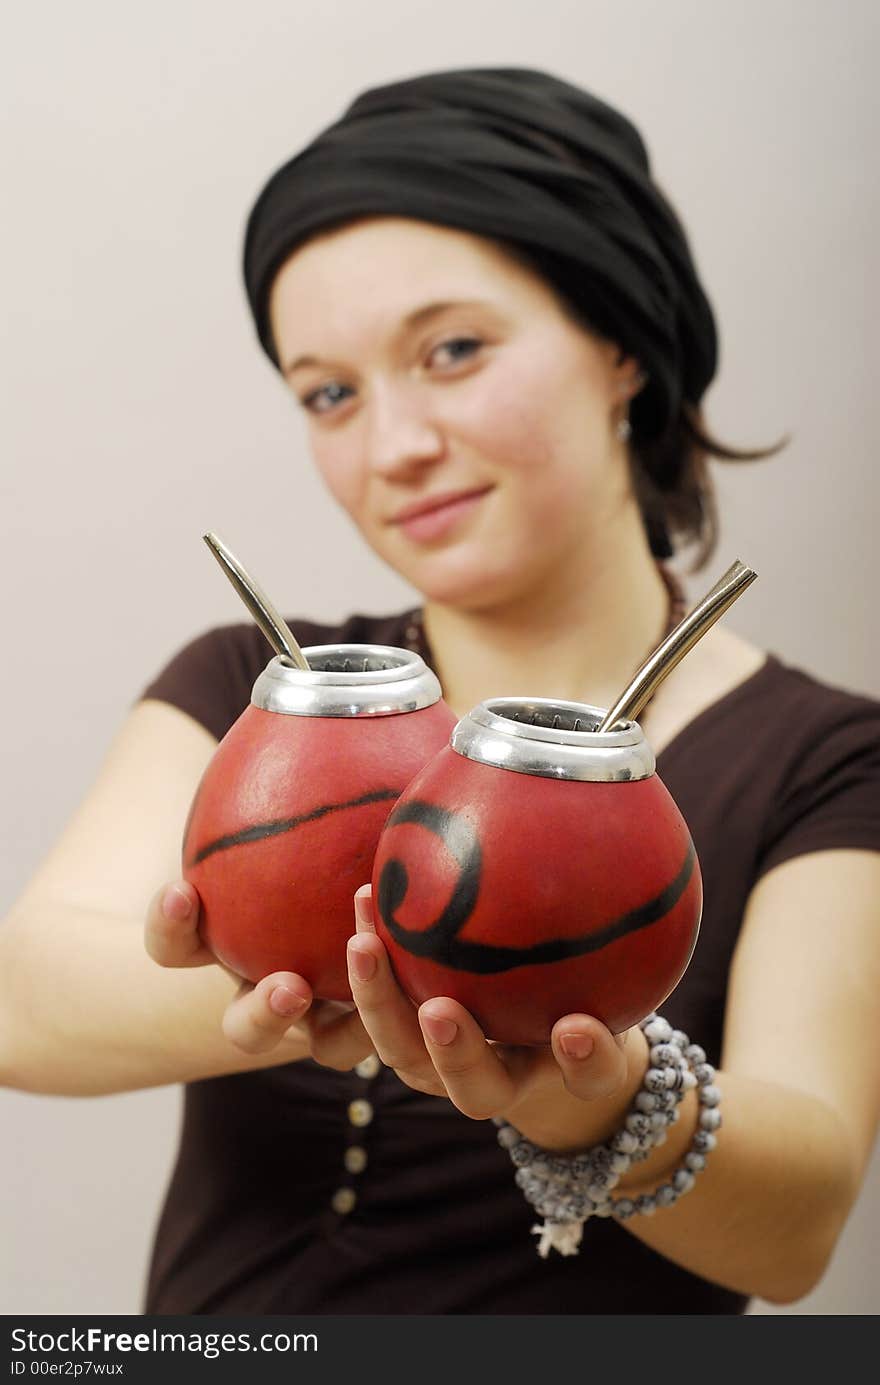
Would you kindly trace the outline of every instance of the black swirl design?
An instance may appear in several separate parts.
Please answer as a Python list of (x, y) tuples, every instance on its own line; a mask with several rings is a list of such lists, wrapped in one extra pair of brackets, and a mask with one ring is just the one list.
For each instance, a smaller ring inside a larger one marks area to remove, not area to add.
[(405, 865), (395, 858), (385, 862), (379, 881), (377, 904), (380, 915), (391, 936), (410, 954), (428, 958), (448, 968), (480, 974), (495, 974), (519, 967), (557, 962), (594, 952), (663, 918), (683, 896), (693, 874), (697, 854), (691, 841), (676, 877), (653, 899), (611, 921), (602, 928), (576, 937), (551, 939), (526, 947), (511, 947), (471, 941), (457, 937), (476, 905), (482, 870), (482, 854), (475, 830), (460, 815), (423, 801), (412, 799), (391, 813), (386, 828), (408, 822), (423, 826), (440, 838), (461, 869), (450, 901), (437, 920), (423, 931), (404, 928), (395, 916), (406, 895), (409, 880)]

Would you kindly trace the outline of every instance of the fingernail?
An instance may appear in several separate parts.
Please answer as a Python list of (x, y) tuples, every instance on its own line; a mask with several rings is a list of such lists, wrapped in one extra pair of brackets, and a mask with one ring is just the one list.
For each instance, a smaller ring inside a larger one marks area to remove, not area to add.
[(174, 921), (182, 922), (191, 915), (193, 906), (190, 896), (176, 885), (172, 885), (166, 890), (162, 900), (162, 912), (165, 917)]
[(371, 892), (368, 890), (356, 892), (354, 899), (356, 920), (358, 931), (375, 931), (373, 920)]
[(437, 1016), (427, 1013), (419, 1014), (420, 1024), (424, 1033), (430, 1042), (439, 1045), (449, 1045), (455, 1039), (458, 1033), (458, 1025), (448, 1018)]
[(349, 964), (355, 980), (359, 982), (367, 982), (373, 977), (376, 971), (376, 960), (372, 953), (351, 943), (348, 948)]
[(289, 1017), (305, 1009), (307, 1002), (303, 997), (284, 985), (279, 985), (273, 989), (269, 998), (269, 1005), (273, 1012), (280, 1016)]
[(576, 1032), (563, 1034), (558, 1041), (565, 1056), (571, 1059), (585, 1059), (590, 1056), (594, 1048), (594, 1040), (590, 1035)]

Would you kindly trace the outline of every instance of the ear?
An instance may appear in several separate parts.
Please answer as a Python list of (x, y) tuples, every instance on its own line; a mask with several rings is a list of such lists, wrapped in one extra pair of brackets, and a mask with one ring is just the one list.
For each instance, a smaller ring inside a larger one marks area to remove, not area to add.
[(636, 396), (646, 383), (647, 377), (643, 371), (637, 358), (624, 352), (622, 348), (616, 348), (616, 358), (612, 370), (615, 389), (618, 399), (622, 401), (628, 401)]

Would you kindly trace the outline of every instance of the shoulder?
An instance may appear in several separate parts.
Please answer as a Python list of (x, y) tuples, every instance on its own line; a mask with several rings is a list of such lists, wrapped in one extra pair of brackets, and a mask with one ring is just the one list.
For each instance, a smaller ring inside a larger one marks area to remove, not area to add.
[(880, 851), (880, 701), (869, 694), (841, 687), (770, 654), (756, 676), (743, 685), (741, 695), (729, 701), (728, 736), (739, 742), (741, 773), (765, 793), (767, 815), (761, 830), (760, 874), (791, 858), (814, 852), (841, 849)]
[[(185, 711), (220, 740), (248, 704), (253, 684), (272, 656), (272, 650), (256, 624), (244, 622), (211, 628), (192, 639), (177, 651), (142, 692), (141, 698), (165, 701)], [(328, 644), (349, 643), (399, 644), (403, 641), (411, 612), (388, 616), (376, 616), (356, 613), (336, 624), (295, 617), (288, 620), (292, 633), (303, 648)]]
[[(173, 668), (183, 668), (215, 673), (223, 666), (229, 674), (242, 673), (256, 677), (272, 656), (272, 650), (258, 627), (252, 621), (213, 627), (192, 638), (173, 655), (163, 671)], [(304, 648), (328, 643), (381, 643), (392, 637), (403, 639), (412, 612), (405, 612), (387, 616), (354, 613), (338, 623), (319, 622), (303, 617), (285, 617), (297, 640)]]
[(704, 713), (712, 712), (711, 724), (715, 731), (739, 728), (752, 744), (765, 740), (768, 733), (777, 738), (780, 751), (830, 733), (835, 728), (859, 727), (866, 736), (880, 732), (880, 702), (867, 693), (845, 689), (797, 667), (728, 630), (716, 627), (693, 649), (661, 687), (650, 709), (650, 727), (646, 724), (646, 733), (659, 750), (692, 725), (707, 730)]
[(768, 658), (764, 695), (782, 698), (786, 707), (801, 718), (807, 718), (811, 724), (826, 722), (862, 723), (880, 728), (880, 701), (868, 692), (851, 689), (830, 681), (786, 661), (780, 656), (770, 654)]
[(848, 688), (789, 662), (781, 655), (769, 652), (758, 676), (745, 686), (750, 717), (758, 716), (774, 729), (781, 741), (797, 748), (811, 759), (820, 762), (834, 755), (836, 747), (852, 744), (880, 750), (880, 701), (868, 692)]

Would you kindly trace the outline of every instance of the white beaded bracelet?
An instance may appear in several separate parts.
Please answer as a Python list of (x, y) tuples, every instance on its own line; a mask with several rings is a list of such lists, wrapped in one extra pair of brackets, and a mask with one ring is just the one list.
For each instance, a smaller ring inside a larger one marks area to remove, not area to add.
[[(544, 1222), (531, 1230), (539, 1236), (538, 1253), (545, 1259), (552, 1247), (564, 1255), (578, 1254), (585, 1221), (593, 1216), (613, 1217), (623, 1223), (635, 1214), (651, 1215), (660, 1207), (669, 1207), (694, 1187), (696, 1174), (705, 1168), (707, 1154), (716, 1146), (716, 1131), (721, 1124), (720, 1091), (714, 1084), (715, 1070), (707, 1061), (704, 1050), (653, 1012), (639, 1024), (650, 1045), (650, 1064), (624, 1125), (608, 1142), (571, 1156), (556, 1155), (533, 1144), (511, 1125), (497, 1117), (499, 1143), (506, 1148), (516, 1169), (516, 1182)], [(666, 1140), (668, 1127), (679, 1118), (678, 1107), (687, 1090), (697, 1087), (700, 1107), (697, 1129), (682, 1163), (654, 1193), (613, 1199), (610, 1194), (624, 1173)]]

